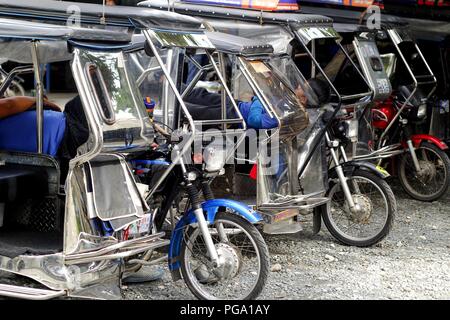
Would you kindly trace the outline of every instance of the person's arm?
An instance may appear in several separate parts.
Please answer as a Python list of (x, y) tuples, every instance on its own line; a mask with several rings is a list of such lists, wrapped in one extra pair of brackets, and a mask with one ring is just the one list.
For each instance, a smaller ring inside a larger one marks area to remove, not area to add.
[(261, 129), (262, 127), (262, 115), (263, 109), (262, 104), (254, 101), (250, 107), (250, 110), (248, 114), (247, 120), (247, 124), (252, 128), (257, 129)]
[[(36, 100), (34, 97), (20, 96), (15, 97), (11, 97), (0, 99), (0, 119), (16, 114), (26, 111), (32, 107), (36, 104)], [(55, 104), (48, 101), (44, 101), (45, 106), (56, 111), (61, 111), (61, 109)]]
[(248, 126), (257, 129), (269, 129), (274, 128), (278, 126), (278, 120), (274, 117), (270, 117), (265, 111), (259, 99), (254, 98), (252, 103), (250, 107), (249, 113), (247, 118), (247, 122)]
[(26, 111), (34, 105), (36, 101), (35, 98), (29, 97), (24, 97), (20, 96), (22, 97), (10, 97), (2, 99), (0, 99), (0, 118), (4, 118), (12, 115)]

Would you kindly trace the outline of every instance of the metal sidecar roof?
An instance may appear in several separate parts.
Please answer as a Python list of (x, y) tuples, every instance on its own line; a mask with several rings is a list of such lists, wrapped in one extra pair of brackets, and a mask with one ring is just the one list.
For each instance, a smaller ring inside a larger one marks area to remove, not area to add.
[(206, 34), (209, 39), (219, 52), (229, 53), (232, 54), (246, 56), (256, 56), (267, 55), (272, 54), (274, 50), (272, 46), (261, 41), (249, 39), (233, 35), (227, 34), (220, 32), (206, 32)]
[[(177, 0), (170, 3), (170, 9), (178, 13), (196, 16), (210, 17), (239, 20), (251, 22), (257, 22), (262, 24), (269, 23), (273, 24), (296, 25), (303, 27), (322, 25), (332, 26), (333, 20), (330, 18), (325, 16), (313, 14), (304, 14), (300, 11), (291, 13), (271, 12), (266, 12), (254, 10), (208, 5), (187, 3)], [(162, 10), (167, 10), (169, 5), (167, 0), (150, 0), (138, 3), (138, 6), (152, 8)]]
[[(33, 63), (31, 52), (31, 42), (36, 40), (39, 41), (39, 61), (42, 63), (48, 63), (62, 61), (67, 61), (72, 59), (72, 51), (69, 49), (73, 46), (105, 51), (128, 50), (133, 47), (133, 42), (132, 34), (110, 30), (101, 30), (79, 27), (71, 27), (33, 22), (15, 19), (10, 19), (0, 18), (0, 63), (11, 61), (19, 63)], [(144, 44), (140, 44), (141, 48)]]
[(114, 43), (129, 43), (131, 40), (131, 34), (109, 30), (102, 30), (78, 27), (69, 27), (65, 26), (41, 23), (15, 19), (0, 18), (0, 38), (9, 39), (49, 40), (67, 40), (90, 41)]
[[(25, 19), (36, 19), (54, 22), (64, 22), (79, 18), (81, 24), (119, 26), (132, 28), (137, 27), (149, 27), (175, 29), (199, 29), (202, 23), (197, 19), (171, 12), (126, 6), (103, 6), (99, 4), (94, 4), (74, 2), (45, 0), (0, 0), (0, 16), (7, 17), (17, 17)], [(101, 17), (105, 17), (104, 24)]]
[[(450, 22), (436, 19), (422, 19), (414, 17), (401, 17), (389, 14), (381, 14), (381, 27), (384, 29), (395, 27), (407, 27), (415, 37), (428, 40), (441, 41), (450, 36)], [(351, 32), (360, 30), (365, 28), (359, 22), (361, 12), (348, 10), (329, 8), (308, 6), (302, 5), (302, 11), (308, 13), (314, 13), (327, 15), (333, 18), (335, 22), (334, 27), (339, 32)]]
[[(361, 16), (361, 12), (359, 11), (346, 10), (330, 8), (308, 6), (302, 5), (302, 12), (309, 14), (319, 14), (328, 16), (332, 18), (335, 24), (333, 25), (337, 32), (349, 32), (369, 30), (368, 29), (365, 24), (367, 17), (361, 21), (365, 23), (363, 24), (360, 23)], [(403, 19), (393, 16), (382, 14), (381, 27), (384, 31), (391, 28), (396, 28), (405, 27), (409, 24)]]

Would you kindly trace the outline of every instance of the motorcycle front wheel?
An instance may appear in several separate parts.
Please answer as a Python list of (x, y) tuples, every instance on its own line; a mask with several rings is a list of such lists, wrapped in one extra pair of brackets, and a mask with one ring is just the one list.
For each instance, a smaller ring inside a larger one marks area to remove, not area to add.
[(353, 246), (364, 247), (371, 246), (379, 242), (388, 235), (392, 227), (397, 208), (395, 197), (389, 185), (382, 179), (373, 173), (363, 170), (354, 170), (353, 173), (346, 173), (347, 182), (352, 196), (353, 201), (358, 207), (351, 210), (338, 179), (333, 179), (330, 183), (330, 187), (327, 194), (330, 199), (329, 203), (322, 207), (322, 217), (325, 224), (330, 233), (338, 240), (344, 244)]
[(203, 237), (198, 227), (190, 226), (185, 230), (181, 253), (181, 272), (184, 280), (190, 290), (198, 299), (207, 300), (239, 300), (254, 299), (260, 294), (264, 287), (268, 277), (270, 260), (267, 246), (262, 236), (256, 227), (240, 216), (229, 212), (218, 212), (214, 223), (209, 228), (215, 247), (222, 262), (216, 269), (211, 264)]
[(413, 198), (420, 201), (434, 201), (440, 198), (447, 192), (450, 181), (450, 160), (446, 153), (434, 145), (424, 141), (416, 151), (416, 155), (418, 159), (421, 170), (418, 172), (415, 167), (410, 152), (403, 154), (399, 159), (398, 170), (398, 178), (405, 192)]

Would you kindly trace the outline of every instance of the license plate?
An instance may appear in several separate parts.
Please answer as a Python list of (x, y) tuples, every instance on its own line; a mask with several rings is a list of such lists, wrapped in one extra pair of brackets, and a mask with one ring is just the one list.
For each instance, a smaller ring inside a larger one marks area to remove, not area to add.
[(129, 230), (129, 234), (132, 235), (140, 234), (144, 233), (148, 233), (150, 229), (152, 219), (151, 218), (151, 214), (145, 214), (142, 219), (130, 225)]
[(289, 209), (279, 212), (273, 216), (272, 222), (279, 222), (290, 218), (298, 215), (299, 214), (299, 210), (295, 209)]

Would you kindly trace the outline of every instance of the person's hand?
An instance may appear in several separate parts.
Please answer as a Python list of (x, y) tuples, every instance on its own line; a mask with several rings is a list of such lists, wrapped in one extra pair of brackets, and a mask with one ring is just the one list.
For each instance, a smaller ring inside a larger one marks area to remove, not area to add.
[(44, 99), (44, 107), (45, 107), (52, 110), (60, 112), (62, 111), (60, 107), (54, 103), (52, 102), (51, 102), (45, 98)]

